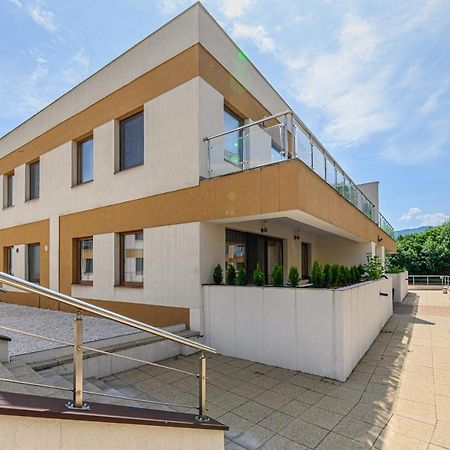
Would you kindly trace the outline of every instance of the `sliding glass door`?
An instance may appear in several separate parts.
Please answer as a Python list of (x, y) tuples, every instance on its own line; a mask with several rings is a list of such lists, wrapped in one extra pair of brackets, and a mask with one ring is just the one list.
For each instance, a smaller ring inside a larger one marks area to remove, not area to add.
[(275, 238), (256, 234), (226, 229), (226, 260), (227, 264), (233, 264), (237, 271), (243, 266), (247, 274), (248, 282), (253, 285), (253, 273), (258, 263), (265, 274), (266, 283), (271, 283), (270, 274), (274, 266), (278, 264), (283, 266), (283, 243), (282, 239)]

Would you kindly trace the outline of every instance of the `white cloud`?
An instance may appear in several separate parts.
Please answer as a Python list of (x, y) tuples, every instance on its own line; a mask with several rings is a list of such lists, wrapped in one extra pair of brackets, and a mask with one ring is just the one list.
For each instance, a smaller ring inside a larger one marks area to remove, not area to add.
[(251, 41), (261, 52), (267, 53), (271, 53), (275, 52), (275, 42), (264, 27), (263, 25), (248, 25), (241, 23), (235, 23), (232, 32), (232, 36), (236, 39), (247, 39)]
[(400, 220), (409, 222), (412, 221), (417, 222), (421, 226), (435, 226), (440, 225), (450, 220), (450, 216), (446, 214), (441, 212), (431, 213), (424, 213), (420, 208), (416, 207), (412, 207), (405, 213), (401, 216)]
[(37, 3), (28, 5), (28, 12), (33, 20), (38, 24), (43, 27), (48, 31), (53, 32), (57, 30), (56, 17), (54, 13), (49, 10), (44, 8), (42, 2)]
[(9, 0), (11, 4), (12, 4), (19, 8), (23, 8), (21, 7), (23, 6), (20, 0)]
[(158, 5), (159, 9), (164, 13), (167, 14), (172, 14), (176, 12), (183, 7), (187, 6), (194, 2), (191, 0), (159, 0)]
[(227, 18), (232, 19), (238, 18), (247, 13), (254, 4), (254, 0), (222, 0), (220, 10)]
[(337, 37), (337, 48), (333, 51), (310, 53), (309, 59), (288, 59), (287, 68), (292, 72), (298, 100), (312, 108), (319, 108), (326, 118), (326, 124), (324, 128), (325, 139), (330, 143), (339, 146), (353, 145), (364, 140), (373, 133), (386, 130), (395, 126), (396, 118), (392, 110), (387, 92), (391, 77), (390, 66), (376, 67), (375, 63), (380, 55), (384, 38), (373, 22), (353, 14), (348, 14)]

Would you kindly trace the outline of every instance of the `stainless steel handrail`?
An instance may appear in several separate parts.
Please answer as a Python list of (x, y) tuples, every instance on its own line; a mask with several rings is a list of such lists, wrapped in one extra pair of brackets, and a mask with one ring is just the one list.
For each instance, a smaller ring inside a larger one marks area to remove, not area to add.
[[(286, 111), (265, 117), (257, 121), (253, 121), (242, 126), (206, 137), (203, 140), (209, 143), (210, 141), (223, 136), (241, 131), (268, 121), (277, 119), (284, 116), (292, 116), (292, 125), (295, 120), (296, 126), (300, 127), (305, 135), (307, 135), (312, 142), (333, 165), (335, 169), (339, 171), (354, 186), (364, 200), (368, 202), (373, 209), (375, 207), (374, 203), (365, 195), (354, 181), (350, 177), (339, 164), (325, 147), (321, 143), (315, 135), (297, 115), (293, 110), (286, 110)], [(379, 213), (390, 229), (392, 233), (387, 233), (393, 238), (393, 227), (381, 213)], [(380, 222), (379, 217), (372, 217), (372, 221), (380, 227)], [(280, 123), (279, 126), (285, 126), (285, 123)]]
[[(450, 284), (450, 275), (428, 275), (412, 274), (408, 274), (408, 282), (412, 280), (412, 285), (423, 286), (445, 286)], [(432, 281), (438, 281), (436, 283)], [(431, 279), (431, 284), (430, 282)]]
[(103, 308), (96, 306), (75, 298), (49, 289), (8, 274), (0, 272), (0, 282), (13, 287), (29, 292), (37, 294), (56, 301), (73, 307), (79, 310), (87, 312), (134, 328), (142, 331), (147, 332), (190, 347), (195, 349), (212, 353), (218, 353), (215, 349), (200, 343), (195, 342), (167, 331), (138, 321)]
[[(199, 392), (198, 415), (196, 419), (201, 422), (209, 420), (206, 414), (206, 361), (205, 352), (218, 353), (214, 348), (190, 340), (159, 328), (154, 327), (108, 310), (60, 293), (8, 274), (0, 272), (0, 282), (12, 287), (48, 298), (75, 308), (78, 312), (74, 322), (73, 355), (73, 402), (66, 403), (68, 408), (75, 409), (86, 409), (90, 408), (83, 402), (83, 394), (90, 392), (83, 390), (83, 349), (85, 348), (83, 340), (83, 324), (80, 311), (84, 311), (137, 329), (201, 351), (201, 355), (199, 359), (199, 372), (198, 376)], [(48, 338), (54, 341), (65, 342), (59, 340)], [(145, 361), (134, 359), (139, 362), (146, 363)], [(93, 352), (99, 350), (88, 348)]]
[[(185, 374), (191, 376), (197, 377), (200, 375), (194, 373), (164, 365), (120, 354), (106, 351), (84, 345), (80, 346), (85, 350), (87, 350), (91, 352), (128, 360), (140, 363), (144, 365), (149, 365)], [(73, 343), (62, 340), (40, 335), (33, 333), (20, 330), (13, 328), (0, 325), (0, 330), (3, 330), (47, 341), (54, 343), (61, 344), (68, 347), (73, 347)]]
[[(165, 406), (171, 406), (175, 407), (193, 409), (197, 409), (197, 406), (180, 404), (167, 402), (155, 401), (146, 399), (142, 399), (135, 397), (121, 396), (99, 392), (96, 392), (84, 390), (84, 394), (90, 395), (117, 399), (131, 401), (162, 405)], [(72, 388), (46, 384), (42, 383), (30, 382), (25, 381), (6, 378), (0, 378), (0, 382), (4, 382), (9, 383), (27, 386), (38, 387), (44, 389), (59, 390), (68, 392), (72, 392)]]

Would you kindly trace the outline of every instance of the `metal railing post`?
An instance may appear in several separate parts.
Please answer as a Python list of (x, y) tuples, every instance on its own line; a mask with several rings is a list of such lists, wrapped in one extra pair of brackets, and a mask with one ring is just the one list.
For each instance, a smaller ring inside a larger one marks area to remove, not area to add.
[(285, 159), (288, 159), (289, 150), (288, 139), (288, 118), (286, 114), (283, 119), (283, 133), (284, 133), (283, 137), (284, 155)]
[(292, 157), (295, 158), (297, 157), (296, 144), (296, 127), (294, 117), (291, 113), (291, 137), (292, 153)]
[(310, 135), (310, 142), (311, 162), (311, 167), (314, 171), (314, 144), (312, 139)]
[(89, 409), (88, 405), (83, 402), (83, 345), (84, 341), (83, 336), (83, 320), (79, 311), (74, 321), (73, 350), (73, 402), (66, 405), (71, 409)]
[(206, 384), (207, 380), (206, 375), (206, 358), (204, 353), (202, 350), (199, 362), (200, 362), (199, 367), (199, 413), (196, 420), (204, 422), (209, 420), (206, 414)]

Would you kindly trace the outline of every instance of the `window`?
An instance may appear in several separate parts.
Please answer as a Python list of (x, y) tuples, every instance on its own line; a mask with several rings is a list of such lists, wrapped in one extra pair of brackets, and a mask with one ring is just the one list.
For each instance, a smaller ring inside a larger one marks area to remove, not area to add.
[(226, 229), (226, 265), (233, 265), (238, 272), (242, 267), (245, 267), (245, 259), (246, 255), (245, 248), (245, 233), (239, 231), (231, 230)]
[(78, 269), (78, 282), (81, 284), (89, 284), (89, 285), (93, 283), (93, 238), (91, 237), (89, 238), (85, 238), (79, 239), (78, 244), (78, 258), (79, 264)]
[(226, 254), (226, 265), (233, 264), (237, 271), (242, 267), (246, 268), (247, 277), (249, 283), (253, 283), (252, 275), (258, 264), (265, 273), (266, 283), (270, 283), (270, 274), (273, 268), (276, 264), (283, 265), (283, 241), (284, 240), (260, 234), (256, 234), (227, 229), (226, 232), (226, 244), (225, 248)]
[(39, 198), (40, 192), (40, 161), (38, 160), (29, 164), (28, 167), (29, 182), (28, 189), (28, 200), (33, 200), (31, 199)]
[(93, 139), (94, 138), (90, 137), (82, 141), (77, 144), (77, 184), (81, 184), (86, 183), (93, 180)]
[(120, 236), (120, 272), (121, 284), (125, 286), (143, 287), (143, 281), (144, 256), (143, 239), (143, 231), (137, 231), (139, 232), (122, 233)]
[[(238, 165), (243, 161), (243, 134), (241, 130), (235, 132), (224, 135), (224, 159), (229, 162), (233, 164)], [(243, 126), (243, 120), (229, 111), (230, 110), (224, 109), (224, 131), (229, 131), (239, 127)]]
[(40, 244), (36, 243), (34, 244), (28, 244), (27, 249), (27, 280), (33, 283), (40, 284)]
[(11, 247), (7, 247), (5, 250), (6, 263), (5, 268), (6, 266), (6, 273), (7, 273), (14, 276), (14, 248), (12, 245)]
[(5, 190), (4, 207), (10, 207), (14, 206), (15, 192), (15, 174), (16, 173), (12, 172), (6, 175), (5, 176)]
[(120, 122), (120, 170), (124, 170), (130, 168), (140, 165), (144, 163), (144, 115), (142, 111)]

